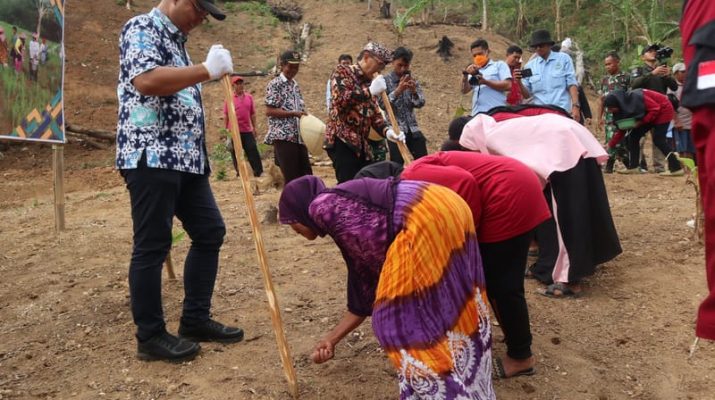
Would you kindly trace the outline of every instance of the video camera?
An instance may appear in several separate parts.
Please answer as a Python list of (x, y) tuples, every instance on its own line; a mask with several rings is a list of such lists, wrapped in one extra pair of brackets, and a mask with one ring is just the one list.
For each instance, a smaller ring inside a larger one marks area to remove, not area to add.
[(660, 47), (660, 45), (656, 51), (656, 59), (659, 65), (663, 65), (667, 64), (667, 60), (671, 57), (674, 51), (672, 48), (666, 46)]

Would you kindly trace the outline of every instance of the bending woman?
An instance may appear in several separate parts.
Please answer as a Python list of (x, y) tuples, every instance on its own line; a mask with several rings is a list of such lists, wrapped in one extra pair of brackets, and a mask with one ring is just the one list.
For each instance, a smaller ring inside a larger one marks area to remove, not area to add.
[[(550, 217), (549, 209), (544, 198), (538, 178), (527, 166), (512, 158), (464, 151), (437, 152), (416, 160), (403, 170), (400, 165), (388, 161), (372, 164), (362, 170), (356, 177), (368, 176), (385, 178), (391, 176), (434, 183), (447, 187), (459, 195), (471, 207), (484, 268), (488, 298), (504, 333), (508, 353), (503, 360), (496, 357), (497, 376), (504, 378), (533, 374), (535, 362), (531, 349), (532, 339), (524, 287), (524, 273), (529, 245), (536, 227)], [(460, 131), (468, 120), (461, 122)]]
[(617, 90), (610, 93), (604, 98), (604, 107), (613, 114), (616, 125), (620, 121), (631, 118), (637, 121), (627, 137), (622, 129), (618, 130), (608, 144), (609, 153), (613, 152), (616, 146), (625, 135), (626, 145), (629, 155), (627, 169), (617, 172), (627, 174), (640, 174), (638, 163), (640, 159), (640, 139), (652, 128), (652, 137), (654, 145), (667, 157), (668, 165), (668, 170), (659, 174), (661, 176), (683, 176), (684, 172), (672, 148), (668, 143), (666, 137), (669, 126), (674, 116), (674, 109), (668, 98), (664, 95), (655, 91), (644, 89), (636, 89), (628, 92), (621, 90)]
[(340, 248), (348, 269), (347, 311), (339, 323), (319, 341), (311, 357), (318, 364), (333, 358), (336, 344), (371, 315), (376, 338), (399, 373), (400, 398), (479, 399), (495, 399), (491, 378), (491, 332), (486, 303), (485, 283), (473, 220), (468, 206), (458, 195), (443, 187), (422, 182), (411, 181), (356, 179), (326, 190), (320, 178), (305, 176), (286, 184), (279, 203), (280, 221), (308, 239), (329, 235)]
[(465, 126), (459, 144), (468, 149), (490, 154), (503, 155), (517, 159), (534, 171), (545, 186), (544, 194), (554, 216), (538, 226), (536, 231), (537, 241), (539, 245), (539, 257), (536, 263), (529, 267), (528, 275), (548, 285), (544, 294), (553, 297), (577, 296), (581, 291), (580, 280), (594, 273), (597, 265), (612, 259), (622, 252), (611, 214), (605, 186), (598, 162), (605, 162), (608, 156), (599, 143), (587, 129), (569, 118), (554, 114), (523, 117), (518, 115), (498, 122), (492, 116), (478, 115)]

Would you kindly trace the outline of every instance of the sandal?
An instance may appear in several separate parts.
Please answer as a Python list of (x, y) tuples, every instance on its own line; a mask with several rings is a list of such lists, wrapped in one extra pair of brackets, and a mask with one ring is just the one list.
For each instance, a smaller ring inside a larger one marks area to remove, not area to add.
[(524, 278), (527, 279), (537, 279), (532, 271), (532, 269), (535, 265), (536, 264), (532, 264), (528, 266), (527, 266), (525, 271)]
[(548, 285), (545, 291), (540, 293), (546, 297), (555, 298), (577, 298), (581, 296), (581, 291), (577, 292), (573, 290), (565, 283), (559, 282)]
[(533, 376), (536, 372), (534, 366), (517, 372), (510, 376), (507, 376), (501, 358), (494, 358), (494, 369), (497, 379), (505, 379), (512, 378), (520, 376)]

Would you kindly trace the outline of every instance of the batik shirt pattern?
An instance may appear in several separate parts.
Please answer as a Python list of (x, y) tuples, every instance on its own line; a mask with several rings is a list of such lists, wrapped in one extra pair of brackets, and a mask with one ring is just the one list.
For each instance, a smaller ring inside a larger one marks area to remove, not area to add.
[(155, 7), (150, 13), (138, 16), (127, 22), (122, 31), (119, 42), (120, 58), (120, 71), (117, 92), (119, 103), (117, 135), (116, 167), (120, 169), (135, 169), (144, 153), (148, 167), (200, 174), (209, 173), (204, 131), (204, 114), (200, 92), (201, 84), (192, 85), (170, 96), (144, 96), (132, 84), (133, 78), (159, 67), (185, 67), (193, 65), (185, 49), (186, 36), (162, 13)]
[(372, 161), (374, 156), (368, 141), (371, 126), (379, 135), (384, 135), (387, 127), (376, 100), (370, 93), (369, 88), (371, 79), (365, 75), (358, 65), (344, 66), (338, 65), (331, 77), (331, 105), (326, 129), (325, 140), (327, 146), (332, 147), (336, 140), (342, 140), (357, 156), (364, 155)]
[[(620, 72), (614, 75), (607, 75), (602, 78), (599, 92), (603, 97), (616, 90), (629, 90), (630, 86), (630, 75)], [(613, 114), (607, 111), (604, 111), (605, 131), (606, 136), (604, 142), (608, 143), (615, 133), (617, 129), (616, 128), (613, 119)]]
[[(270, 81), (266, 88), (265, 104), (269, 107), (280, 109), (287, 111), (295, 111), (300, 112), (305, 111), (304, 101), (299, 86), (295, 80), (289, 80), (282, 74)], [(274, 141), (278, 140), (298, 143), (302, 143), (299, 132), (299, 122), (300, 118), (296, 117), (286, 118), (268, 117), (268, 128), (267, 135), (264, 141), (267, 144), (272, 145)]]
[[(421, 131), (418, 124), (414, 110), (425, 106), (425, 99), (423, 91), (419, 83), (415, 81), (416, 87), (414, 92), (406, 90), (398, 96), (396, 92), (399, 85), (400, 79), (394, 71), (385, 76), (385, 80), (387, 85), (387, 93), (400, 129), (403, 132), (412, 132), (414, 135)], [(381, 98), (379, 98), (379, 104), (384, 110), (385, 108)]]

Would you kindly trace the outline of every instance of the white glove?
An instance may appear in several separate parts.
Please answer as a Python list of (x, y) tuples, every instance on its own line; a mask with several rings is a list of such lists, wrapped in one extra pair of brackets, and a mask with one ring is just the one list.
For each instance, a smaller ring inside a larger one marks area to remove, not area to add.
[(233, 65), (230, 52), (221, 45), (213, 45), (210, 49), (205, 62), (202, 63), (207, 70), (211, 80), (218, 79), (225, 75), (233, 72)]
[(372, 81), (370, 85), (369, 90), (372, 96), (378, 96), (385, 92), (387, 88), (387, 84), (383, 75), (377, 75)]
[(405, 134), (401, 132), (400, 131), (399, 135), (395, 133), (395, 132), (392, 128), (388, 128), (386, 135), (387, 139), (388, 139), (394, 142), (400, 142), (405, 143), (406, 139)]

